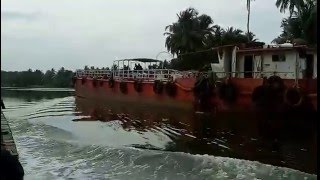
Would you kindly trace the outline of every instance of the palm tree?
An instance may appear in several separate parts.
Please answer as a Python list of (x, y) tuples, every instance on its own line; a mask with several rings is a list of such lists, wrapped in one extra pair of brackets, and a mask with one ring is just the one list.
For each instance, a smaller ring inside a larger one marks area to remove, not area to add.
[(290, 16), (290, 19), (293, 14), (295, 10), (295, 8), (300, 12), (302, 5), (303, 7), (304, 1), (305, 0), (278, 0), (276, 1), (276, 5), (279, 9), (280, 7), (280, 12), (285, 12), (286, 9), (289, 9), (290, 14), (289, 18)]
[(222, 38), (222, 44), (231, 44), (246, 43), (248, 40), (248, 38), (244, 35), (242, 30), (231, 27), (228, 27), (224, 32)]
[(213, 32), (211, 34), (207, 35), (205, 41), (206, 49), (213, 48), (211, 47), (219, 46), (223, 45), (223, 35), (225, 34), (225, 30), (218, 25), (214, 25), (213, 28)]
[(247, 33), (249, 32), (245, 33), (245, 35), (248, 39), (249, 42), (256, 42), (259, 40), (255, 38), (257, 36), (251, 32)]
[[(251, 1), (253, 0), (247, 0), (247, 4), (246, 2), (247, 6), (248, 15), (247, 18), (247, 34), (249, 35), (250, 33), (250, 26), (249, 28), (250, 23), (250, 19), (251, 5)], [(248, 35), (247, 39), (248, 37), (248, 41), (250, 41), (250, 38)]]
[(316, 44), (317, 40), (316, 35), (317, 37), (316, 30), (316, 2), (313, 0), (306, 0), (304, 4), (300, 7), (300, 11), (295, 11), (293, 12), (291, 17), (283, 19), (281, 25), (283, 29), (283, 31), (281, 35), (272, 42), (278, 43), (289, 42), (294, 43), (294, 42), (302, 44), (303, 40), (307, 42), (309, 44)]
[(169, 52), (173, 54), (179, 55), (179, 54), (188, 52), (192, 52), (203, 49), (205, 46), (205, 41), (206, 37), (210, 36), (213, 29), (212, 25), (213, 21), (210, 16), (202, 15), (198, 16), (198, 12), (193, 8), (189, 8), (184, 11), (180, 12), (177, 16), (178, 16), (178, 21), (170, 25), (166, 26), (164, 35), (167, 35), (165, 44)]
[(316, 0), (305, 0), (305, 4), (300, 8), (300, 12), (298, 13), (293, 14), (298, 18), (302, 28), (302, 38), (311, 44), (316, 44), (317, 36), (316, 28), (317, 24), (317, 9)]

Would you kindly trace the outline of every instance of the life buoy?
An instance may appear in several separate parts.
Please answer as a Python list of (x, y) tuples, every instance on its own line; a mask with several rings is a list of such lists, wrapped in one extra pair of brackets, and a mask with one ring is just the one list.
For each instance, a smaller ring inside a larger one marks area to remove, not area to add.
[(237, 95), (237, 90), (235, 85), (229, 82), (225, 82), (220, 85), (222, 86), (220, 86), (218, 91), (219, 97), (220, 98), (226, 101), (227, 102), (231, 103), (236, 101)]
[(193, 89), (195, 100), (195, 102), (200, 109), (202, 111), (206, 111), (212, 107), (211, 98), (212, 94), (213, 96), (214, 87), (210, 82), (208, 78), (200, 78), (195, 84)]
[(288, 105), (292, 107), (295, 107), (300, 106), (303, 101), (304, 97), (302, 92), (301, 89), (294, 87), (290, 87), (292, 88), (289, 88), (285, 91), (284, 96), (284, 102)]
[(158, 80), (156, 80), (154, 81), (153, 90), (155, 94), (162, 94), (163, 90), (163, 86), (164, 86), (162, 81)]
[(81, 80), (82, 84), (85, 84), (87, 78), (85, 76), (84, 77), (83, 76)]
[(193, 91), (195, 96), (198, 97), (202, 95), (204, 95), (208, 97), (210, 97), (212, 95), (213, 89), (213, 85), (211, 85), (208, 78), (203, 78), (196, 81), (196, 82), (194, 86)]
[(134, 89), (137, 90), (135, 91), (139, 93), (142, 92), (142, 84), (141, 80), (135, 80), (134, 83)]
[(92, 80), (92, 83), (95, 88), (97, 85), (97, 78), (94, 77)]
[(128, 91), (127, 87), (127, 83), (123, 81), (121, 81), (119, 85), (120, 91), (124, 94), (126, 94)]
[(267, 77), (263, 77), (263, 80), (262, 85), (264, 86), (268, 86), (269, 85), (268, 78)]
[(254, 104), (255, 102), (255, 105), (259, 106), (263, 106), (267, 104), (269, 102), (270, 98), (269, 87), (261, 85), (261, 86), (256, 87), (253, 92), (252, 95), (251, 99)]
[(101, 87), (102, 87), (104, 83), (103, 79), (100, 79), (99, 84)]
[(168, 81), (165, 85), (166, 92), (169, 96), (173, 97), (175, 96), (177, 92), (177, 88), (175, 82), (171, 81)]
[(114, 80), (113, 78), (110, 78), (108, 82), (109, 88), (113, 88), (114, 86), (115, 81)]
[(195, 97), (198, 97), (201, 91), (201, 83), (202, 85), (201, 81), (203, 80), (199, 80), (198, 82), (197, 80), (193, 88), (193, 93)]
[(268, 82), (267, 82), (270, 87), (274, 90), (283, 90), (285, 86), (283, 81), (282, 78), (281, 78), (278, 76), (274, 76), (276, 75), (272, 76), (268, 78)]

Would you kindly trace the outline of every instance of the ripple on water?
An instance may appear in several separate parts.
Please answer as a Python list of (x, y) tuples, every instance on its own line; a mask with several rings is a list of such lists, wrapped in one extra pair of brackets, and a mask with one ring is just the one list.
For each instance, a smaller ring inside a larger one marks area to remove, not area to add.
[(316, 179), (316, 175), (311, 175), (294, 170), (286, 168), (277, 167), (256, 162), (222, 157), (217, 157), (206, 155), (193, 155), (185, 153), (180, 153), (138, 149), (130, 148), (114, 148), (105, 146), (87, 145), (83, 146), (76, 143), (72, 143), (62, 142), (50, 139), (24, 136), (17, 139), (19, 146), (21, 161), (30, 177), (44, 177), (50, 174), (49, 177), (58, 178), (85, 178), (104, 179), (105, 177), (113, 179), (142, 179), (151, 178), (162, 179), (166, 178), (171, 179), (184, 179), (186, 176), (189, 179), (215, 179), (217, 178), (226, 179), (303, 179), (306, 177), (310, 179)]
[[(268, 165), (253, 161), (249, 161), (223, 157), (218, 157), (207, 155), (195, 155), (179, 152), (167, 152), (157, 146), (146, 143), (136, 144), (133, 142), (127, 145), (119, 146), (114, 146), (115, 142), (109, 142), (109, 144), (97, 144), (88, 140), (82, 143), (83, 139), (76, 138), (72, 128), (83, 128), (76, 122), (72, 122), (73, 119), (82, 118), (75, 113), (74, 97), (66, 97), (48, 100), (41, 100), (37, 102), (27, 103), (21, 105), (12, 103), (6, 115), (11, 118), (12, 129), (19, 153), (21, 162), (26, 172), (26, 179), (144, 179), (306, 179), (316, 179), (317, 175), (312, 175), (291, 169)], [(165, 125), (158, 124), (152, 127), (146, 132), (141, 132), (137, 137), (145, 137), (145, 142), (152, 141), (152, 134), (167, 141), (173, 140), (180, 136), (184, 136), (193, 139), (197, 137), (185, 130)], [(105, 130), (111, 131), (110, 136), (113, 133), (127, 133), (132, 136), (139, 131), (134, 129), (128, 133), (122, 130), (124, 121), (117, 120), (103, 123), (92, 122), (103, 128), (107, 126), (115, 129), (115, 131), (106, 128)], [(229, 149), (227, 139), (223, 138), (217, 138), (212, 142), (224, 148)], [(73, 125), (70, 129), (66, 128), (67, 124), (56, 126), (61, 121), (70, 121)], [(140, 121), (132, 121), (134, 126), (139, 126)], [(181, 122), (178, 123), (188, 127), (191, 125)], [(86, 129), (91, 129), (88, 123)], [(116, 139), (113, 141), (121, 141), (121, 139)]]

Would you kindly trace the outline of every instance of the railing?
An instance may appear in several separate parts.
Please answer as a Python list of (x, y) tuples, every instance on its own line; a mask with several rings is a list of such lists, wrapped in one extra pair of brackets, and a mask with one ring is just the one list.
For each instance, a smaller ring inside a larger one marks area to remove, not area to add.
[(253, 71), (237, 71), (235, 72), (209, 72), (202, 73), (204, 77), (205, 76), (209, 77), (209, 74), (216, 76), (216, 78), (245, 78), (251, 78), (258, 79), (262, 78), (267, 77), (267, 78), (274, 75), (281, 77), (283, 79), (295, 79), (295, 73), (293, 72), (276, 72), (272, 71), (267, 72)]
[(89, 69), (91, 70), (76, 70), (76, 77), (85, 77), (83, 76), (90, 77), (101, 78), (107, 76), (107, 77), (111, 77), (112, 71), (110, 70), (95, 70)]
[(152, 81), (156, 80), (167, 81), (170, 79), (173, 79), (185, 77), (189, 76), (190, 77), (195, 75), (195, 72), (189, 71), (179, 71), (171, 69), (149, 69), (145, 70), (115, 70), (113, 71), (113, 75), (114, 79), (120, 80), (124, 80), (139, 79), (146, 81)]
[(93, 70), (89, 69), (91, 70), (76, 70), (76, 77), (80, 77), (78, 78), (84, 77), (97, 78), (99, 79), (105, 77), (110, 78), (111, 76), (116, 80), (127, 80), (140, 79), (146, 81), (152, 81), (156, 80), (167, 81), (170, 79), (183, 78), (196, 77), (197, 71), (181, 71), (170, 69), (157, 69), (135, 70), (112, 70), (114, 71), (108, 70)]
[[(275, 75), (277, 76), (290, 78), (294, 78), (294, 76), (295, 72), (284, 72), (266, 71), (263, 72), (259, 71), (237, 71), (233, 72), (210, 72), (219, 76), (223, 77), (227, 77), (244, 78), (260, 78), (267, 77)], [(204, 73), (207, 74), (209, 73)]]
[[(105, 77), (110, 78), (111, 76), (116, 80), (131, 80), (138, 79), (146, 81), (152, 81), (156, 80), (167, 81), (171, 79), (176, 80), (174, 79), (181, 78), (193, 78), (199, 75), (199, 71), (181, 71), (170, 69), (157, 69), (135, 70), (93, 70), (76, 70), (76, 77), (86, 77), (97, 78), (99, 79)], [(254, 71), (247, 71), (225, 72), (210, 72), (210, 73), (215, 75), (219, 78), (233, 77), (238, 78), (258, 78), (269, 77), (273, 75), (277, 75), (285, 79), (295, 79), (295, 72), (276, 72), (272, 71), (268, 72)], [(209, 76), (208, 72), (201, 72), (200, 74), (205, 76)]]

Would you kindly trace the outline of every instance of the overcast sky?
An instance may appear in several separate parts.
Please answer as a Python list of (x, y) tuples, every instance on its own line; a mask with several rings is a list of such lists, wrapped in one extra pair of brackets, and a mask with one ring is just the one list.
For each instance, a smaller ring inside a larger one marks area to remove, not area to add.
[[(177, 20), (177, 13), (189, 7), (194, 7), (202, 14), (210, 15), (213, 19), (214, 23), (226, 28), (230, 26), (246, 30), (247, 13), (245, 0), (1, 0), (1, 70), (25, 70), (29, 68), (44, 70), (63, 67), (73, 70), (82, 68), (86, 65), (103, 67), (110, 66), (115, 59), (134, 58), (140, 57), (155, 58), (159, 52), (166, 50), (164, 43), (166, 39), (163, 35), (165, 26)], [(281, 33), (280, 24), (282, 18), (286, 16), (280, 13), (275, 4), (275, 0), (257, 0), (252, 2), (251, 9), (251, 30), (256, 34), (258, 39), (268, 43)], [(165, 59), (169, 56), (164, 53), (159, 56), (159, 59)]]

